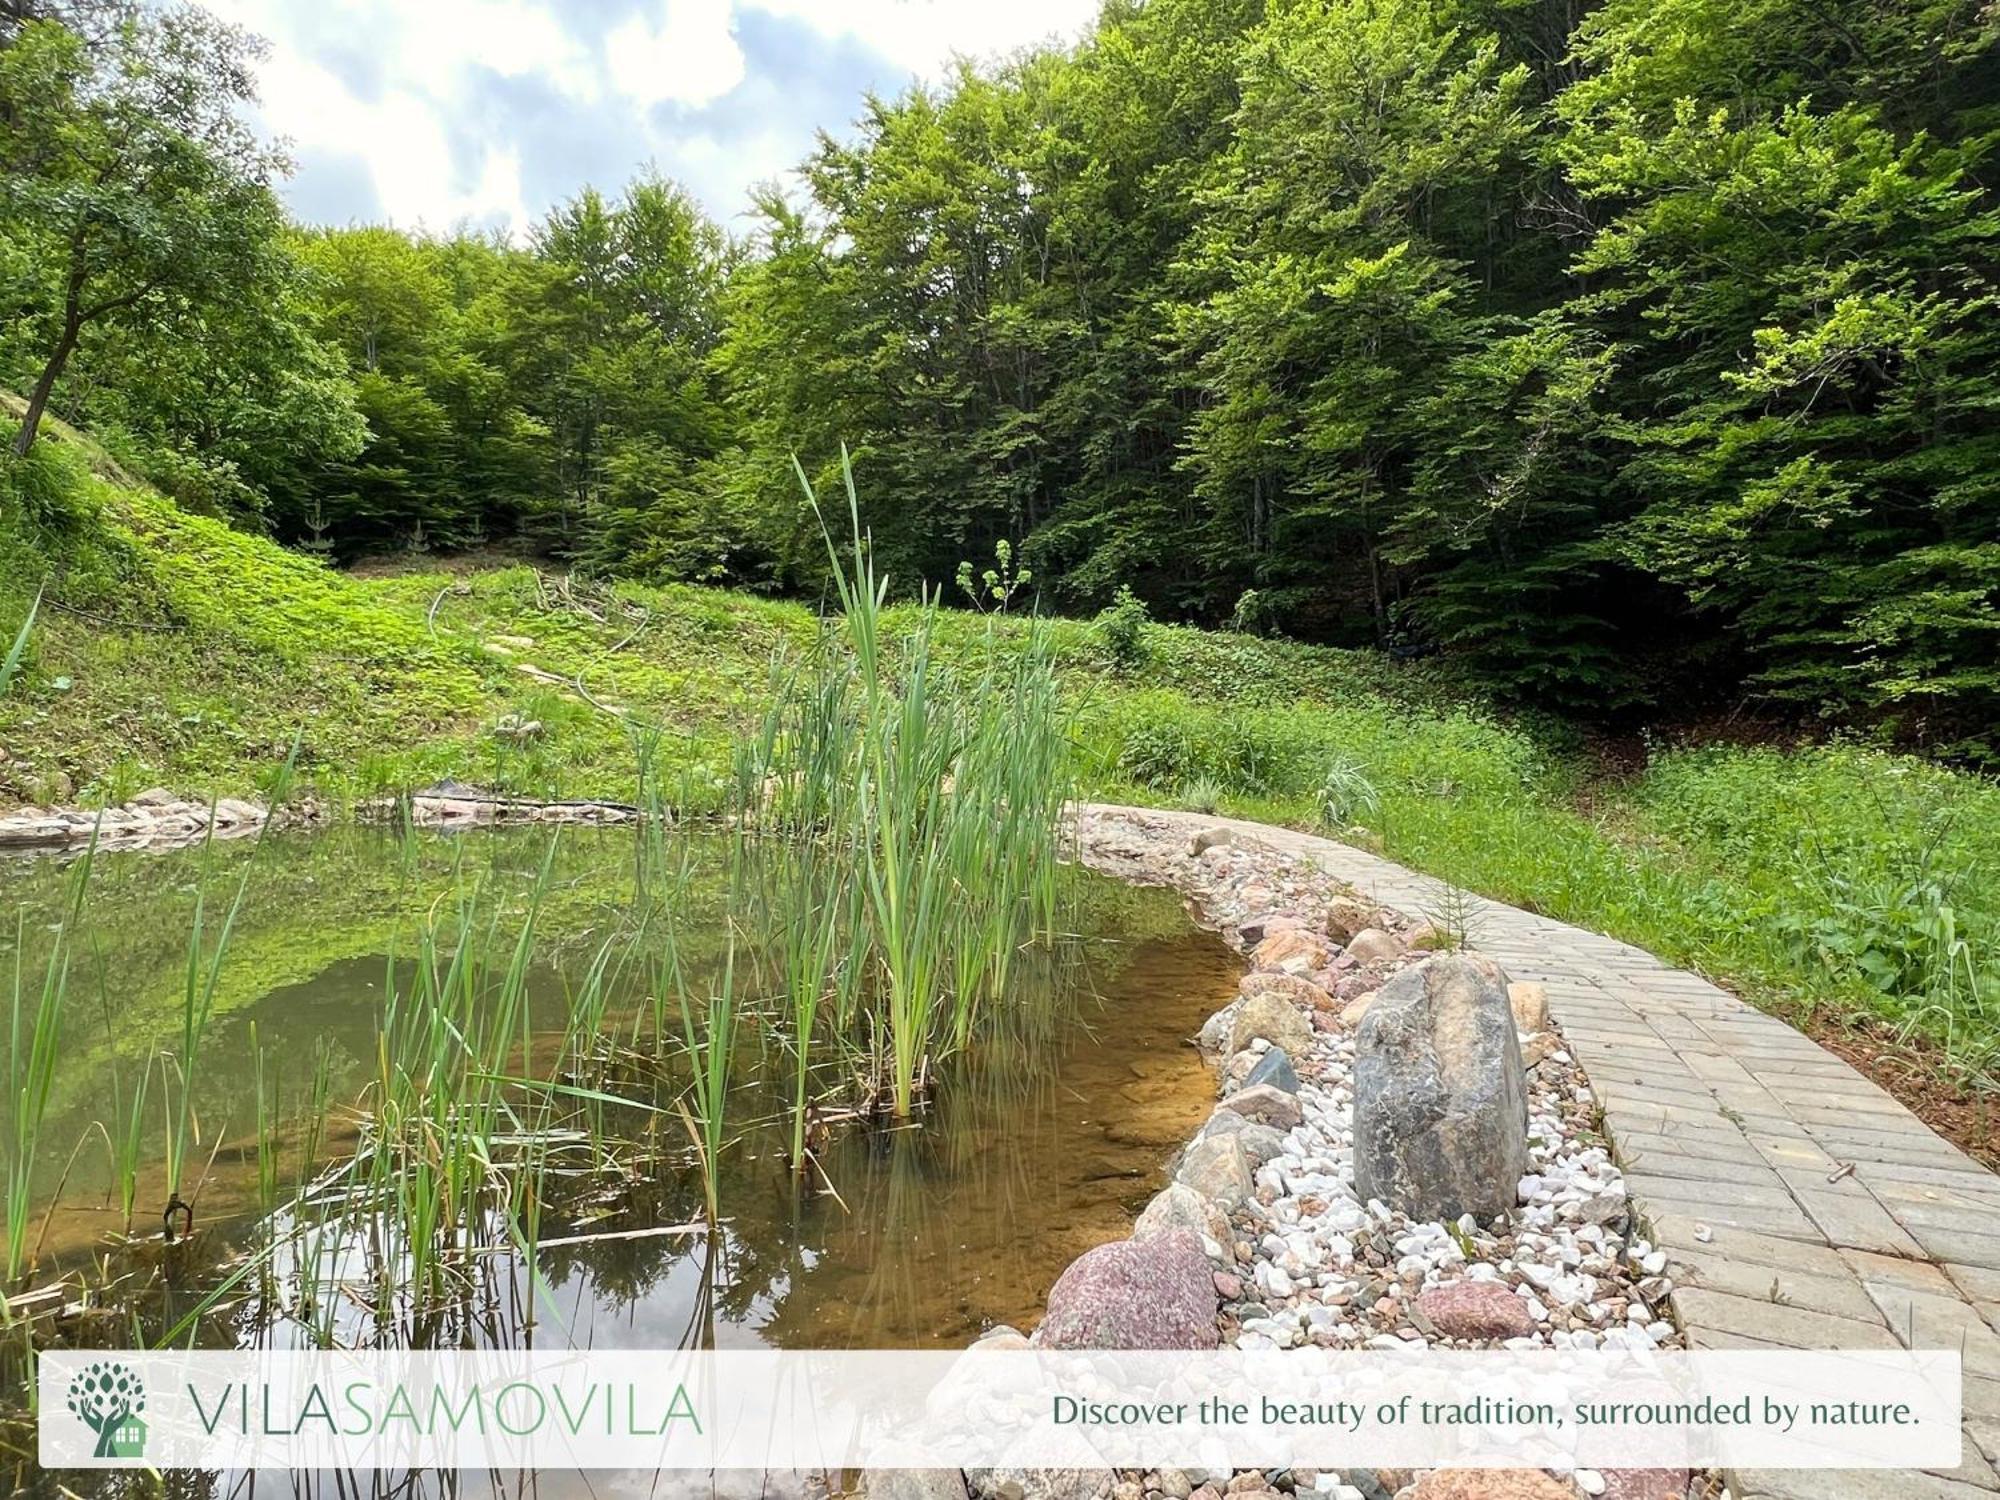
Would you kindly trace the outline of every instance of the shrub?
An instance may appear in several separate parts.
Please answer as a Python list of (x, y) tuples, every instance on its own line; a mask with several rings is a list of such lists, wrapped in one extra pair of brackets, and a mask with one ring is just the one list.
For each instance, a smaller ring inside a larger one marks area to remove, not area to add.
[(1183, 809), (1204, 814), (1214, 814), (1218, 812), (1226, 794), (1226, 789), (1215, 778), (1203, 776), (1183, 784), (1175, 798)]
[(1379, 814), (1381, 803), (1379, 792), (1360, 764), (1344, 755), (1337, 755), (1329, 762), (1317, 791), (1317, 813), (1323, 827), (1330, 830), (1342, 829), (1356, 822)]
[(1147, 656), (1146, 629), (1150, 619), (1147, 608), (1128, 586), (1121, 584), (1110, 606), (1100, 613), (1096, 622), (1099, 639), (1114, 666), (1120, 671), (1134, 672), (1144, 665)]

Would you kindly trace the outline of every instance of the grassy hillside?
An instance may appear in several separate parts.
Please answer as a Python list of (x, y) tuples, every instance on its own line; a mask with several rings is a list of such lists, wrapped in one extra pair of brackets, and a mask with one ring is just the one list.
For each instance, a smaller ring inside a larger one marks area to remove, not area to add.
[[(1630, 938), (1799, 1017), (1883, 1017), (1925, 1067), (1948, 1054), (1975, 1110), (2000, 1027), (2000, 893), (1976, 873), (2000, 868), (2000, 786), (1860, 747), (1657, 749), (1636, 779), (1590, 782), (1557, 736), (1503, 721), (1462, 699), (1438, 673), (1358, 653), (1149, 625), (1133, 661), (1087, 622), (1056, 622), (1055, 645), (1075, 703), (1084, 787), (1106, 797), (1197, 805), (1300, 824), (1359, 827), (1391, 855), (1494, 895)], [(0, 653), (40, 588), (45, 594), (22, 674), (0, 706), (0, 804), (119, 800), (157, 782), (190, 794), (255, 791), (299, 734), (302, 782), (339, 803), (449, 776), (534, 795), (620, 797), (634, 788), (633, 724), (662, 726), (666, 758), (694, 794), (725, 767), (730, 734), (756, 713), (774, 651), (812, 632), (810, 607), (694, 588), (588, 587), (517, 565), (461, 575), (419, 559), (394, 576), (344, 576), (123, 483), (76, 437), (7, 472), (0, 516)], [(946, 649), (969, 659), (1025, 624), (953, 613), (942, 631)]]

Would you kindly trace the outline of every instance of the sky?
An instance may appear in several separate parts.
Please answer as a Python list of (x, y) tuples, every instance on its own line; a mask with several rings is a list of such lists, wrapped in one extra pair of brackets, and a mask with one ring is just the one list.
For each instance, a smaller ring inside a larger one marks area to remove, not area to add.
[(1054, 37), (1072, 40), (1097, 12), (1098, 0), (203, 0), (208, 8), (268, 39), (257, 122), (270, 135), (287, 139), (297, 169), (284, 194), (296, 218), (311, 223), (383, 222), (442, 231), (464, 221), (521, 234), (548, 209), (588, 182), (612, 191), (649, 161), (687, 187), (725, 227), (742, 233), (749, 185), (787, 173), (811, 151), (817, 128), (847, 134), (868, 90), (894, 94), (914, 78), (943, 78), (955, 53), (983, 58)]

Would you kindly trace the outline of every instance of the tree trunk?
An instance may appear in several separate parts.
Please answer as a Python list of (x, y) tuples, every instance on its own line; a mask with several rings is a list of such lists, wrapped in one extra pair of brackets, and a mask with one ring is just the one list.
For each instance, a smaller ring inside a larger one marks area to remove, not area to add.
[(30, 395), (20, 429), (13, 445), (13, 452), (17, 458), (26, 456), (31, 449), (55, 382), (60, 376), (77, 341), (77, 330), (66, 325), (64, 332)]
[(66, 289), (62, 331), (31, 394), (13, 448), (16, 458), (25, 458), (34, 443), (42, 417), (53, 389), (77, 343), (84, 320), (81, 298), (84, 282), (81, 251), (73, 245), (70, 272)]

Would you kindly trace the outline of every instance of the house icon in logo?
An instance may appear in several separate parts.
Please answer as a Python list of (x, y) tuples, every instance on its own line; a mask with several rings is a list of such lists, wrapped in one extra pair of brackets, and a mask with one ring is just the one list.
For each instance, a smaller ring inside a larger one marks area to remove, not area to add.
[(143, 1457), (149, 1429), (143, 1415), (146, 1405), (145, 1385), (137, 1372), (118, 1360), (93, 1361), (72, 1377), (67, 1396), (67, 1407), (96, 1437), (92, 1457), (131, 1459)]
[(117, 1425), (110, 1444), (111, 1456), (123, 1458), (139, 1458), (144, 1454), (148, 1426), (142, 1416), (131, 1415)]

